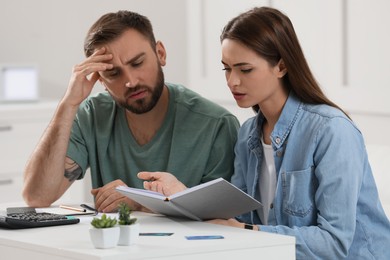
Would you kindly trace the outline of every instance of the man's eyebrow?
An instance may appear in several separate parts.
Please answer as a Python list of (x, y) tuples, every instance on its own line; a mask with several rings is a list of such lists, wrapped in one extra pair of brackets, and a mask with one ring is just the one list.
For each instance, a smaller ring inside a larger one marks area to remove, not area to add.
[[(243, 62), (239, 63), (233, 64), (233, 67), (237, 67), (247, 65), (251, 65), (251, 64), (246, 62)], [(221, 61), (222, 64), (228, 66), (224, 61)]]
[(127, 60), (126, 64), (130, 64), (136, 61), (143, 56), (147, 55), (145, 54), (147, 53), (143, 52), (139, 54), (134, 57), (128, 61)]
[[(131, 64), (135, 62), (140, 58), (143, 56), (147, 55), (145, 54), (147, 53), (143, 52), (141, 53), (140, 53), (129, 60), (125, 62), (127, 63), (125, 64)], [(107, 72), (117, 70), (119, 69), (119, 67), (114, 65), (111, 69), (108, 69), (106, 70)]]

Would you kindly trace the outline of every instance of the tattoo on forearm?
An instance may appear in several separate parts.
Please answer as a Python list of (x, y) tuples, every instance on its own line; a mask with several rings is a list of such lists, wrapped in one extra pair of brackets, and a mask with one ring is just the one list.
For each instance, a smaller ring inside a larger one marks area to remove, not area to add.
[(73, 162), (73, 163), (65, 168), (65, 171), (64, 176), (70, 181), (68, 182), (72, 182), (74, 181), (80, 177), (82, 173), (82, 171), (81, 167), (77, 164)]

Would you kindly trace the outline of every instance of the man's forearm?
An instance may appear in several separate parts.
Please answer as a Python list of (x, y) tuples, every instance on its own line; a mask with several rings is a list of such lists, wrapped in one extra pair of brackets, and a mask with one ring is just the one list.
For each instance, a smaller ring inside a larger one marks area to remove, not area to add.
[(65, 182), (65, 160), (67, 148), (74, 117), (77, 111), (76, 107), (69, 107), (60, 103), (53, 117), (27, 164), (25, 169), (24, 180), (23, 196), (27, 204), (31, 206), (48, 206), (60, 197), (66, 190), (73, 181), (73, 179), (69, 179)]

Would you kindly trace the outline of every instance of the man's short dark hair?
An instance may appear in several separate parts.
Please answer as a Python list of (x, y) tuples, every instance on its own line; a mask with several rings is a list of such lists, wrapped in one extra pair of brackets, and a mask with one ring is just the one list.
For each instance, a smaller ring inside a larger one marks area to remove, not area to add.
[(104, 44), (111, 42), (120, 36), (125, 31), (129, 29), (133, 29), (137, 31), (148, 39), (151, 45), (153, 50), (155, 50), (156, 43), (154, 35), (152, 26), (150, 20), (146, 17), (137, 13), (124, 10), (122, 10), (115, 13), (108, 13), (104, 15), (95, 22), (91, 27), (88, 32), (84, 42), (84, 52), (87, 57), (91, 56), (96, 48)]

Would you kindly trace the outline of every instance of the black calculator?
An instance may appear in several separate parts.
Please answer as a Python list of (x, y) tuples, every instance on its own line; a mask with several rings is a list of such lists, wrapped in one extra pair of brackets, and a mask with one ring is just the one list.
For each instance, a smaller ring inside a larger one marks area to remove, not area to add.
[(7, 208), (7, 212), (6, 216), (0, 216), (0, 227), (11, 229), (15, 229), (32, 228), (40, 227), (55, 226), (73, 224), (79, 223), (80, 221), (79, 219), (72, 216), (68, 216), (51, 213), (40, 212), (36, 212), (35, 208), (27, 207), (17, 207), (13, 208)]

